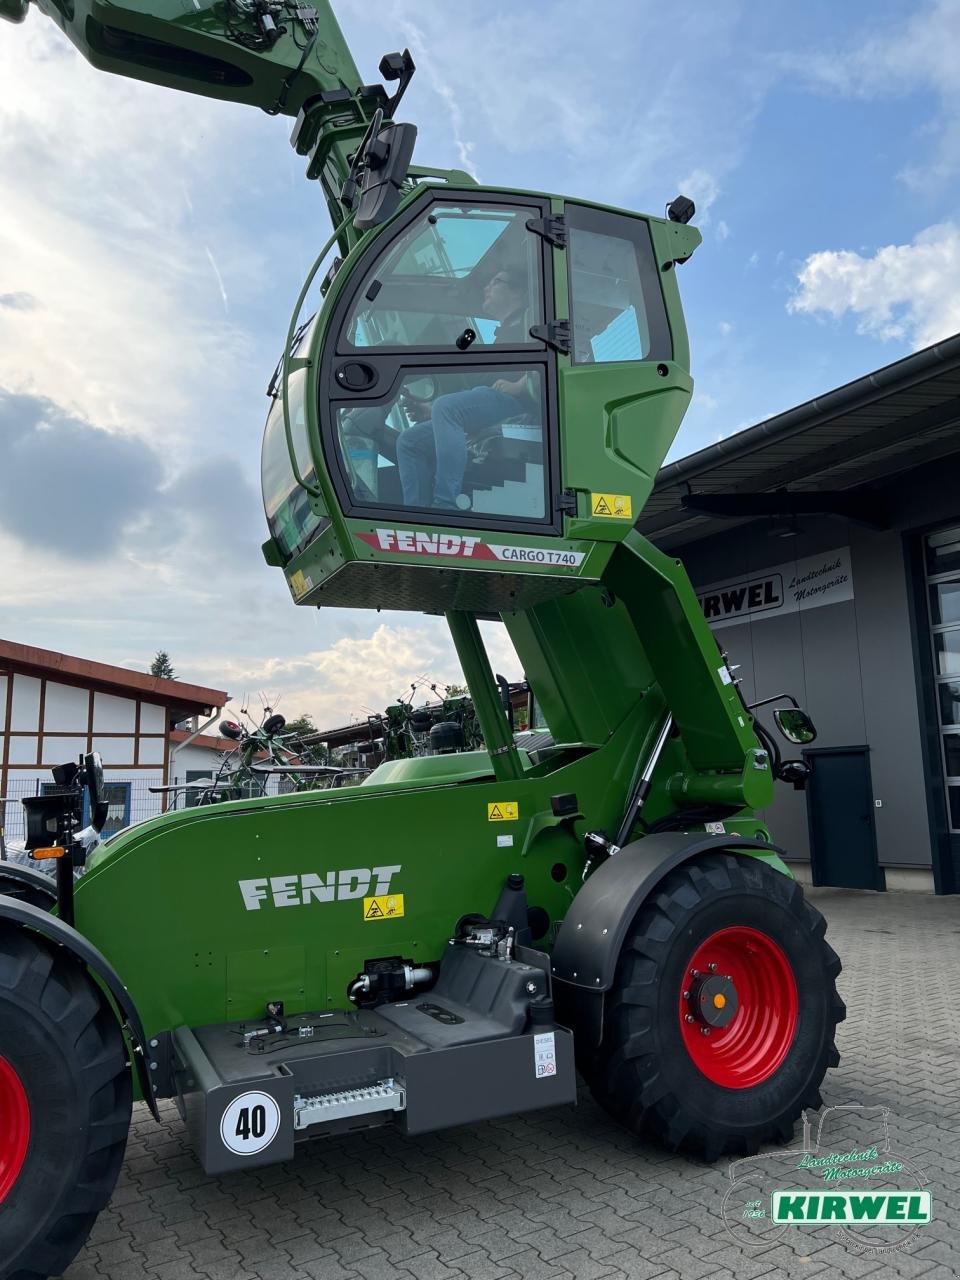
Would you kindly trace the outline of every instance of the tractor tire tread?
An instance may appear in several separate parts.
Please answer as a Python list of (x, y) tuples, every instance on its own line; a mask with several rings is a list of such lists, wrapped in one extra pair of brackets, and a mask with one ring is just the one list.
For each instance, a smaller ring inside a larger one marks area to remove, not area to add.
[[(605, 1043), (582, 1067), (595, 1098), (606, 1111), (643, 1139), (650, 1139), (672, 1151), (682, 1151), (712, 1162), (723, 1155), (752, 1156), (765, 1142), (787, 1142), (802, 1111), (822, 1106), (819, 1087), (826, 1071), (840, 1062), (834, 1039), (836, 1025), (845, 1018), (845, 1006), (836, 991), (835, 980), (841, 969), (839, 958), (823, 939), (826, 923), (795, 881), (753, 858), (713, 852), (673, 870), (641, 908), (628, 933), (605, 1011)], [(691, 909), (691, 889), (697, 903), (743, 893), (762, 894), (778, 903), (806, 933), (810, 947), (820, 950), (823, 981), (827, 985), (826, 1032), (818, 1058), (803, 1089), (786, 1110), (741, 1133), (720, 1132), (697, 1117), (675, 1090), (656, 1047), (658, 979), (678, 926)]]
[(76, 1178), (61, 1192), (59, 1204), (37, 1206), (38, 1233), (12, 1257), (0, 1261), (5, 1280), (37, 1280), (64, 1272), (87, 1238), (97, 1216), (110, 1200), (121, 1168), (131, 1119), (132, 1085), (127, 1051), (118, 1022), (103, 993), (89, 978), (82, 964), (37, 936), (21, 929), (0, 928), (0, 1004), (5, 996), (21, 1006), (28, 1004), (69, 1054), (76, 1093), (88, 1116), (85, 1149), (76, 1154)]

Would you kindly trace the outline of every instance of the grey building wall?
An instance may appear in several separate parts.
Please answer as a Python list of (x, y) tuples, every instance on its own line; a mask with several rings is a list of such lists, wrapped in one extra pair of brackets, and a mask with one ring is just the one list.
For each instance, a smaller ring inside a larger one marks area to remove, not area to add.
[[(921, 746), (922, 724), (918, 703), (914, 633), (915, 604), (909, 587), (907, 561), (910, 543), (932, 527), (960, 522), (960, 461), (952, 459), (898, 478), (883, 493), (893, 527), (879, 532), (835, 518), (801, 517), (798, 537), (787, 539), (770, 536), (770, 521), (735, 527), (678, 549), (696, 588), (755, 576), (778, 564), (849, 546), (851, 554), (854, 599), (777, 617), (761, 617), (717, 629), (717, 636), (733, 662), (741, 665), (742, 686), (747, 702), (789, 691), (808, 709), (818, 727), (817, 747), (868, 745), (874, 798), (882, 803), (874, 812), (879, 863), (887, 867), (931, 867), (932, 855), (926, 783)], [(792, 858), (809, 859), (805, 795), (781, 785), (768, 817), (777, 841), (789, 850)], [(927, 635), (920, 631), (918, 643), (927, 643)]]

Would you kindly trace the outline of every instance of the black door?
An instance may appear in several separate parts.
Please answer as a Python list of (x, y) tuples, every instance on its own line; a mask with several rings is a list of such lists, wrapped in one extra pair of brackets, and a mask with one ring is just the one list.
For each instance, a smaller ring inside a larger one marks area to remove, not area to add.
[(872, 788), (867, 747), (856, 747), (813, 749), (803, 753), (812, 768), (807, 795), (812, 877), (814, 885), (820, 885), (877, 890), (885, 887), (877, 859)]

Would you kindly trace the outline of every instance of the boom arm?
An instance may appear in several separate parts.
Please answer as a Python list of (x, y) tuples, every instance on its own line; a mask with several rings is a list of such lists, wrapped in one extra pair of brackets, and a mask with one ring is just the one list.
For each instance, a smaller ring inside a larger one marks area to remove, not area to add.
[[(415, 68), (408, 52), (386, 55), (379, 66), (384, 79), (400, 82), (392, 98), (382, 84), (364, 85), (328, 0), (35, 0), (38, 8), (57, 23), (86, 59), (99, 69), (191, 93), (256, 106), (269, 113), (298, 117), (291, 142), (307, 160), (307, 176), (321, 180), (334, 226), (342, 221), (341, 189), (350, 171), (351, 159), (379, 108), (389, 120)], [(27, 16), (30, 0), (0, 0), (0, 16), (17, 23)]]

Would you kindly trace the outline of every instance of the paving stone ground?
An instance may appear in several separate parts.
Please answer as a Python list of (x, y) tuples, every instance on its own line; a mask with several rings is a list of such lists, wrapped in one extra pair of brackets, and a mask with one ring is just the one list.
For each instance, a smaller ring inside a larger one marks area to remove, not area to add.
[[(719, 1213), (730, 1175), (725, 1161), (709, 1167), (640, 1144), (610, 1122), (585, 1093), (577, 1106), (410, 1139), (388, 1129), (316, 1144), (285, 1165), (218, 1178), (206, 1178), (190, 1150), (173, 1104), (164, 1104), (162, 1128), (138, 1105), (119, 1187), (65, 1280), (434, 1280), (669, 1279), (755, 1280), (838, 1275), (938, 1279), (960, 1276), (960, 898), (815, 889), (808, 894), (829, 921), (829, 938), (845, 964), (838, 986), (849, 1010), (839, 1036), (842, 1064), (829, 1074), (823, 1093), (826, 1106), (889, 1108), (890, 1149), (920, 1170), (933, 1197), (934, 1220), (901, 1252), (876, 1254), (843, 1245), (836, 1229), (787, 1228), (778, 1243), (736, 1244)], [(832, 1112), (832, 1151), (878, 1142), (878, 1113)]]

